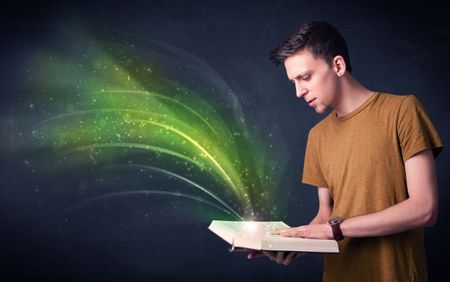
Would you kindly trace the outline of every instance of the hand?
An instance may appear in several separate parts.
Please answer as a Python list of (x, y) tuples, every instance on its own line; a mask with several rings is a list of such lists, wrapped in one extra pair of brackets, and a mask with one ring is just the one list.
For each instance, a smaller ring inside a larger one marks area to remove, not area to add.
[(272, 251), (251, 251), (246, 258), (251, 259), (258, 257), (264, 256), (268, 257), (271, 261), (275, 261), (276, 263), (285, 265), (286, 266), (290, 264), (294, 259), (304, 254), (304, 253), (300, 252), (296, 252)]
[(277, 235), (288, 237), (297, 237), (315, 239), (334, 239), (334, 238), (331, 226), (327, 224), (309, 224), (311, 225), (306, 225), (292, 228), (288, 228), (272, 231), (272, 234)]

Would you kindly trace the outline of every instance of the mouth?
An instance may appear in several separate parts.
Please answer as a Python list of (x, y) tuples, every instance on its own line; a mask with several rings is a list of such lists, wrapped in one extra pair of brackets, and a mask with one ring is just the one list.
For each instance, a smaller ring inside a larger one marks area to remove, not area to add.
[(306, 103), (310, 104), (309, 105), (315, 100), (317, 99), (315, 98), (312, 99)]

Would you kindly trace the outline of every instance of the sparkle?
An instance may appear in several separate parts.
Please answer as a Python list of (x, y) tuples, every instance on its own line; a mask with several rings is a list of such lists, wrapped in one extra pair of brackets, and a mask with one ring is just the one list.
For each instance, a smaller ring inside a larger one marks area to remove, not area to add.
[[(29, 109), (37, 108), (49, 113), (46, 117), (38, 119), (29, 133), (35, 148), (54, 160), (58, 167), (75, 170), (80, 167), (88, 167), (93, 173), (106, 166), (118, 166), (133, 167), (153, 180), (153, 173), (158, 172), (168, 177), (169, 181), (178, 181), (209, 198), (207, 204), (239, 219), (255, 218), (267, 210), (272, 217), (273, 196), (277, 186), (277, 171), (273, 165), (272, 154), (280, 156), (280, 152), (274, 149), (276, 142), (274, 134), (270, 133), (270, 145), (249, 133), (245, 128), (257, 129), (247, 124), (250, 119), (245, 118), (237, 98), (223, 80), (197, 58), (190, 59), (183, 50), (169, 56), (157, 53), (164, 46), (159, 44), (152, 50), (148, 41), (143, 41), (141, 45), (150, 48), (148, 57), (143, 48), (137, 48), (138, 40), (131, 45), (115, 43), (89, 44), (79, 44), (86, 46), (100, 46), (89, 50), (89, 57), (84, 50), (75, 55), (66, 50), (66, 56), (51, 54), (38, 55), (28, 74), (36, 77), (34, 87), (45, 90), (38, 101), (28, 102)], [(127, 178), (125, 173), (97, 178), (97, 186), (108, 185), (112, 178)], [(160, 187), (165, 196), (182, 197), (168, 187)], [(179, 71), (187, 69), (192, 78), (179, 77)], [(170, 47), (164, 52), (174, 52), (177, 48)], [(197, 201), (196, 197), (182, 194), (187, 198)], [(25, 165), (30, 166), (29, 160), (24, 160)], [(37, 168), (36, 162), (33, 157), (33, 165)], [(266, 148), (271, 148), (269, 155)], [(156, 191), (148, 194), (157, 195)]]

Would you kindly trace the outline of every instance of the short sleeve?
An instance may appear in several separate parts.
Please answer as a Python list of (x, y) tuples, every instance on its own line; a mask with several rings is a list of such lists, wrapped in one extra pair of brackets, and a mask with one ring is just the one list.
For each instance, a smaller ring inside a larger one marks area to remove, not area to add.
[(426, 149), (432, 149), (435, 159), (443, 149), (443, 145), (439, 136), (436, 130), (422, 105), (414, 95), (410, 95), (403, 101), (400, 107), (397, 125), (398, 138), (401, 149), (403, 160), (406, 161), (414, 155)]
[(324, 178), (320, 163), (319, 153), (317, 149), (317, 139), (316, 141), (310, 129), (308, 136), (303, 169), (302, 183), (311, 185), (319, 187), (328, 187), (328, 185)]

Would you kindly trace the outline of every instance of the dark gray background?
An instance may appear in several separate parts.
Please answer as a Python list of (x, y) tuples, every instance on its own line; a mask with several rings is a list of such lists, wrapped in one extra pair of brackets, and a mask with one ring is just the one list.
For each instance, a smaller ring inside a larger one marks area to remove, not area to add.
[[(0, 107), (2, 117), (14, 114), (14, 97), (18, 95), (20, 65), (25, 56), (44, 43), (47, 36), (56, 28), (75, 27), (79, 24), (106, 33), (111, 30), (119, 30), (175, 45), (201, 58), (219, 73), (239, 97), (246, 113), (263, 128), (278, 127), (290, 156), (281, 189), (286, 189), (287, 216), (283, 220), (291, 225), (305, 224), (314, 214), (317, 207), (315, 189), (299, 184), (308, 129), (322, 118), (295, 97), (293, 87), (287, 82), (283, 67), (276, 67), (268, 60), (269, 52), (303, 22), (321, 19), (329, 21), (339, 29), (348, 42), (355, 77), (370, 89), (404, 95), (415, 94), (423, 104), (446, 145), (449, 139), (448, 123), (449, 119), (448, 76), (450, 41), (448, 10), (443, 1), (404, 2), (382, 1), (366, 4), (359, 1), (180, 1), (105, 1), (93, 0), (88, 2), (21, 3), (2, 8), (0, 27), (1, 32)], [(0, 211), (1, 227), (0, 235), (1, 281), (18, 281), (26, 278), (65, 281), (162, 281), (166, 280), (243, 281), (321, 281), (322, 266), (321, 255), (306, 255), (287, 267), (276, 265), (265, 259), (248, 261), (243, 254), (229, 254), (224, 243), (205, 229), (209, 222), (187, 222), (173, 214), (167, 214), (154, 221), (145, 221), (137, 211), (149, 206), (149, 202), (140, 198), (112, 201), (102, 206), (91, 206), (77, 216), (67, 228), (41, 228), (48, 214), (38, 213), (32, 191), (45, 185), (18, 176), (6, 154), (2, 159)], [(448, 194), (449, 173), (448, 149), (444, 150), (437, 160), (439, 182), (440, 212), (438, 224), (426, 230), (426, 244), (430, 276), (432, 282), (446, 276), (450, 234), (447, 224), (449, 220)], [(60, 192), (49, 198), (55, 201), (66, 201), (73, 195)], [(53, 180), (66, 186), (74, 176)], [(165, 217), (172, 224), (163, 224)], [(152, 207), (159, 207), (156, 199)]]

